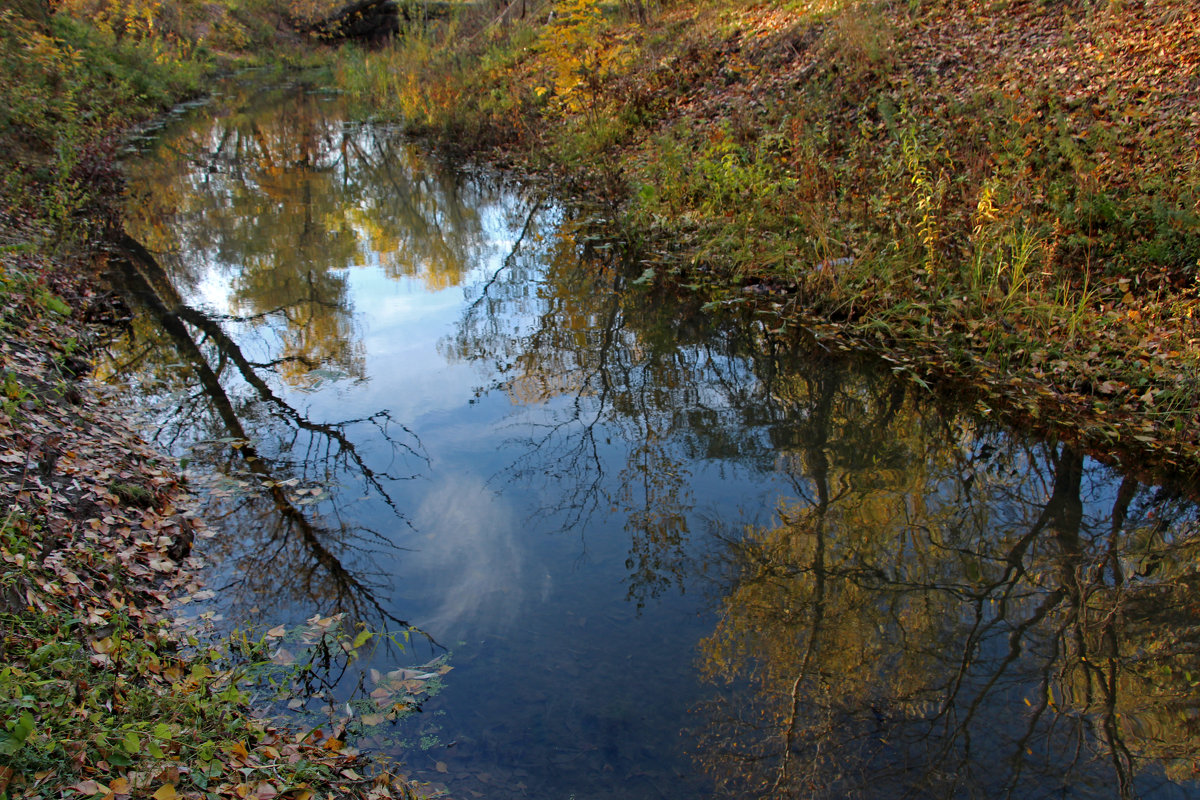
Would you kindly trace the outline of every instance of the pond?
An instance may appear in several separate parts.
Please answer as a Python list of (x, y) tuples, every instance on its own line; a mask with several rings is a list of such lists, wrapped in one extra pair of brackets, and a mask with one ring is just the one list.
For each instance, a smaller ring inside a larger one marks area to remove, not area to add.
[(491, 171), (443, 164), (387, 127), (352, 120), (335, 95), (294, 87), (230, 83), (218, 100), (165, 127), (128, 164), (131, 234), (145, 249), (123, 271), (133, 316), (104, 368), (156, 442), (180, 458), (213, 535), (195, 543), (205, 581), (177, 606), (179, 616), (269, 632), (280, 665), (300, 657), (314, 630), (335, 626), (396, 633), (395, 642), (369, 649), (318, 697), (290, 699), (297, 721), (345, 731), (350, 745), (397, 761), (409, 775), (457, 798), (934, 797), (1191, 797), (1200, 789), (1200, 542), (1195, 504), (1167, 487), (1145, 485), (1066, 445), (993, 425), (985, 409), (938, 398), (879, 363), (751, 309), (703, 307), (654, 286), (649, 256), (605, 235), (594, 214)]

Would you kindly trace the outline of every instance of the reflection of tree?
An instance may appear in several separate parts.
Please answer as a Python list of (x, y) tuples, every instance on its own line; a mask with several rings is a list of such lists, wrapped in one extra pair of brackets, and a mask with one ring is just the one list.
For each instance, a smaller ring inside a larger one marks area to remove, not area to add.
[[(570, 223), (548, 236), (530, 230), (531, 216), (512, 253), (499, 270), (468, 291), (475, 293), (455, 338), (442, 346), (447, 357), (482, 363), (499, 378), (494, 386), (519, 404), (547, 404), (553, 415), (533, 423), (535, 432), (511, 467), (509, 476), (552, 484), (555, 501), (543, 512), (557, 516), (564, 529), (583, 531), (593, 514), (622, 508), (632, 541), (628, 562), (631, 594), (642, 600), (679, 581), (690, 510), (687, 448), (680, 449), (681, 431), (687, 430), (689, 407), (696, 409), (695, 384), (704, 366), (678, 354), (667, 326), (651, 337), (642, 321), (655, 313), (652, 307), (639, 308), (632, 300), (619, 264), (597, 258), (580, 268), (581, 256)], [(608, 467), (609, 441), (616, 438), (635, 443), (617, 469)], [(519, 250), (527, 237), (550, 245), (535, 256), (542, 271), (535, 271)], [(525, 320), (525, 326), (513, 328), (513, 318)]]
[(167, 265), (177, 285), (196, 291), (213, 269), (230, 278), (234, 312), (241, 318), (268, 329), (277, 340), (278, 373), (293, 386), (309, 386), (329, 374), (362, 378), (364, 354), (353, 325), (348, 289), (350, 267), (379, 265), (390, 277), (418, 279), (433, 290), (456, 285), (484, 250), (479, 195), (489, 191), (483, 182), (462, 183), (449, 169), (434, 169), (418, 151), (381, 127), (348, 125), (331, 97), (292, 91), (286, 104), (273, 93), (259, 99), (238, 98), (247, 110), (232, 115), (217, 107), (210, 111), (207, 125), (194, 121), (177, 133), (164, 135), (157, 148), (170, 156), (142, 159), (130, 166), (130, 182), (137, 194), (131, 210), (134, 234)]
[[(414, 476), (393, 471), (396, 463), (425, 460), (415, 435), (382, 411), (365, 418), (328, 422), (312, 420), (276, 393), (260, 372), (264, 365), (252, 363), (216, 320), (184, 303), (150, 253), (128, 237), (121, 246), (128, 260), (124, 275), (130, 295), (141, 300), (166, 339), (159, 345), (170, 347), (187, 368), (186, 379), (202, 391), (186, 396), (163, 426), (164, 435), (176, 437), (186, 430), (236, 443), (236, 448), (221, 448), (212, 457), (236, 460), (240, 466), (227, 463), (222, 472), (241, 475), (249, 485), (233, 497), (229, 506), (213, 514), (244, 535), (214, 541), (212, 558), (225, 563), (236, 580), (222, 593), (226, 601), (247, 609), (270, 597), (330, 613), (348, 611), (357, 619), (399, 623), (374, 596), (388, 576), (370, 574), (371, 555), (356, 556), (366, 538), (372, 551), (389, 545), (391, 537), (345, 517), (337, 493), (320, 506), (308, 504), (293, 491), (295, 486), (321, 486), (336, 482), (357, 484), (358, 491), (388, 506), (401, 523), (408, 523), (391, 494), (391, 483)], [(377, 453), (365, 455), (356, 441), (373, 441)], [(361, 426), (370, 428), (369, 438), (350, 431)], [(353, 494), (354, 486), (346, 486), (341, 494)]]
[[(1134, 796), (1136, 781), (1153, 781), (1155, 761), (1181, 780), (1200, 753), (1189, 670), (1200, 668), (1193, 631), (1200, 611), (1195, 585), (1193, 521), (1170, 523), (1182, 511), (1131, 481), (1116, 482), (1069, 447), (1022, 448), (966, 425), (948, 426), (941, 450), (921, 451), (920, 420), (909, 402), (899, 409), (884, 399), (883, 381), (852, 381), (832, 372), (776, 388), (794, 409), (793, 470), (799, 499), (780, 505), (778, 525), (727, 540), (734, 576), (722, 602), (721, 622), (702, 646), (704, 674), (731, 689), (709, 709), (711, 724), (700, 758), (728, 787), (769, 796), (1046, 797), (1064, 786), (1081, 795)], [(869, 462), (889, 451), (905, 454), (903, 470)], [(1159, 600), (1187, 601), (1166, 613)], [(1161, 540), (1172, 528), (1180, 531), (1169, 545)]]

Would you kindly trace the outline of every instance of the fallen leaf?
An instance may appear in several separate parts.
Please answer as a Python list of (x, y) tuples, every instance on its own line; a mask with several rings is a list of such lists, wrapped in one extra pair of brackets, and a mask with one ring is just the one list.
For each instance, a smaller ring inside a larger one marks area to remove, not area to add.
[(176, 787), (172, 784), (165, 784), (156, 791), (152, 796), (157, 800), (177, 800), (179, 796), (176, 791)]

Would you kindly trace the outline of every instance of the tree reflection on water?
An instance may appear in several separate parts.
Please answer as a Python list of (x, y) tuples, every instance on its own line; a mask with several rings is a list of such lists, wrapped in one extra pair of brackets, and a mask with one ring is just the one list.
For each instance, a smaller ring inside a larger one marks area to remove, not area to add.
[(340, 377), (363, 378), (364, 354), (355, 326), (346, 270), (355, 266), (378, 265), (392, 278), (415, 278), (432, 291), (458, 284), (486, 246), (480, 212), (491, 189), (483, 182), (463, 182), (449, 169), (431, 169), (426, 157), (385, 128), (347, 122), (340, 104), (328, 96), (288, 89), (226, 99), (199, 122), (166, 133), (156, 145), (157, 158), (141, 158), (129, 166), (131, 197), (130, 234), (156, 256), (180, 292), (203, 301), (204, 283), (219, 276), (229, 281), (235, 321), (254, 323), (278, 338), (271, 367), (292, 386), (310, 387), (331, 373)]
[[(387, 584), (387, 575), (368, 571), (373, 551), (391, 546), (390, 536), (359, 521), (344, 520), (339, 507), (349, 499), (337, 493), (328, 495), (329, 508), (317, 509), (296, 492), (344, 480), (386, 505), (402, 523), (408, 519), (393, 497), (391, 483), (416, 476), (377, 464), (423, 464), (426, 460), (419, 438), (384, 410), (363, 418), (317, 422), (276, 393), (262, 374), (275, 365), (252, 362), (217, 320), (183, 302), (151, 254), (128, 237), (123, 244), (125, 261), (122, 276), (128, 297), (140, 300), (147, 313), (134, 340), (143, 354), (173, 353), (180, 361), (158, 366), (168, 382), (182, 382), (175, 407), (164, 412), (161, 432), (171, 441), (184, 437), (216, 444), (208, 467), (223, 475), (242, 477), (242, 490), (232, 494), (229, 503), (209, 502), (208, 519), (244, 533), (241, 537), (220, 537), (208, 546), (207, 559), (221, 563), (228, 582), (222, 587), (223, 602), (240, 610), (244, 619), (268, 597), (274, 597), (273, 614), (291, 605), (316, 609), (326, 614), (349, 612), (355, 621), (406, 626), (375, 597)], [(385, 457), (364, 455), (362, 440), (370, 440)]]
[[(382, 128), (349, 123), (330, 97), (296, 90), (263, 91), (229, 84), (233, 96), (157, 139), (155, 156), (130, 163), (130, 235), (119, 247), (127, 291), (148, 312), (132, 321), (129, 338), (113, 345), (113, 375), (139, 370), (147, 392), (177, 398), (162, 414), (158, 439), (167, 446), (184, 446), (214, 474), (228, 476), (234, 491), (210, 493), (206, 516), (244, 535), (220, 538), (207, 547), (209, 559), (224, 564), (223, 603), (248, 617), (261, 606), (276, 614), (289, 607), (350, 615), (372, 624), (401, 623), (379, 598), (391, 595), (390, 576), (378, 569), (378, 551), (397, 548), (391, 531), (374, 527), (380, 516), (344, 512), (345, 505), (364, 501), (380, 506), (387, 525), (410, 525), (408, 513), (394, 497), (394, 484), (420, 475), (429, 460), (417, 435), (385, 408), (354, 419), (319, 420), (301, 407), (289, 390), (312, 390), (331, 380), (365, 380), (365, 352), (355, 324), (347, 268), (376, 265), (392, 278), (412, 278), (434, 289), (455, 285), (478, 260), (485, 244), (479, 214), (492, 190), (482, 182), (463, 183), (449, 170), (431, 169), (417, 150)], [(213, 280), (228, 280), (230, 314), (206, 309)]]
[(779, 504), (777, 525), (723, 533), (729, 565), (718, 627), (701, 645), (703, 672), (711, 682), (740, 687), (705, 709), (709, 723), (700, 758), (726, 788), (769, 796), (975, 797), (1140, 796), (1193, 777), (1197, 753), (1194, 675), (1200, 676), (1197, 527), (1194, 508), (1169, 494), (1120, 477), (1066, 445), (1026, 443), (973, 424), (963, 416), (938, 419), (941, 448), (931, 448), (912, 400), (897, 404), (887, 381), (855, 380), (833, 371), (792, 379), (778, 389), (798, 420), (788, 461), (797, 496)]

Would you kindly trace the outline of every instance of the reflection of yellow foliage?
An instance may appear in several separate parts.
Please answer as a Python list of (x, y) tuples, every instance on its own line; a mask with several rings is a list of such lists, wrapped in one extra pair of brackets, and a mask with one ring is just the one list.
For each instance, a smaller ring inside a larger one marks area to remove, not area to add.
[(258, 110), (248, 98), (237, 115), (227, 115), (214, 106), (210, 123), (169, 133), (160, 146), (172, 157), (139, 160), (129, 165), (129, 185), (139, 194), (131, 205), (128, 224), (133, 234), (171, 261), (175, 280), (196, 287), (204, 276), (224, 269), (232, 278), (231, 308), (274, 330), (279, 346), (272, 356), (279, 374), (292, 385), (309, 386), (316, 381), (311, 372), (319, 367), (341, 375), (360, 376), (364, 368), (362, 346), (356, 339), (345, 270), (354, 266), (376, 265), (392, 278), (418, 278), (432, 291), (455, 286), (476, 263), (484, 244), (480, 217), (469, 193), (453, 174), (435, 169), (412, 145), (372, 129), (346, 130), (338, 103), (302, 94), (291, 102)]
[[(1024, 487), (1013, 483), (1008, 463), (997, 464), (1004, 491), (993, 495), (987, 470), (975, 465), (973, 492), (949, 495), (940, 468), (905, 487), (903, 471), (881, 481), (872, 469), (842, 475), (831, 462), (827, 423), (818, 412), (840, 406), (831, 400), (813, 416), (826, 434), (812, 436), (806, 456), (795, 460), (811, 481), (811, 502), (783, 504), (778, 526), (749, 530), (735, 546), (739, 572), (722, 605), (721, 621), (702, 645), (704, 674), (712, 680), (750, 686), (743, 711), (718, 718), (704, 758), (720, 780), (761, 787), (806, 780), (833, 787), (846, 778), (846, 753), (856, 751), (859, 725), (874, 731), (872, 741), (899, 741), (937, 729), (929, 753), (955, 753), (959, 737), (970, 737), (1007, 757), (1023, 759), (1025, 730), (1052, 766), (1063, 737), (1077, 736), (1101, 758), (1132, 777), (1146, 762), (1159, 764), (1176, 780), (1191, 779), (1200, 757), (1200, 717), (1193, 711), (1200, 660), (1189, 640), (1200, 619), (1200, 585), (1195, 572), (1200, 535), (1178, 533), (1174, 548), (1145, 547), (1151, 535), (1131, 521), (1108, 543), (1090, 549), (1079, 533), (1109, 528), (1111, 521), (1072, 515), (1080, 506), (1079, 455), (1062, 449), (1047, 475), (1033, 473)], [(919, 750), (895, 786), (937, 796), (938, 768), (953, 772), (956, 764), (922, 764)], [(1134, 551), (1155, 564), (1154, 579), (1133, 579), (1140, 562), (1125, 562), (1123, 579), (1105, 574)], [(1012, 734), (990, 716), (998, 710), (1022, 721)], [(945, 729), (925, 727), (934, 719), (948, 721)], [(1013, 517), (1013, 507), (1027, 508), (1028, 518)]]
[(1200, 621), (1200, 586), (1194, 565), (1200, 562), (1200, 541), (1193, 535), (1161, 570), (1174, 572), (1156, 585), (1096, 591), (1080, 614), (1079, 637), (1070, 640), (1052, 702), (1058, 707), (1088, 715), (1099, 727), (1112, 726), (1110, 736), (1139, 759), (1160, 763), (1169, 777), (1176, 781), (1194, 780), (1200, 763), (1200, 720), (1195, 701), (1200, 685), (1200, 655), (1188, 639)]
[[(538, 290), (542, 300), (547, 301), (554, 322), (531, 345), (515, 356), (520, 371), (506, 385), (506, 391), (513, 402), (521, 404), (542, 403), (561, 396), (590, 396), (593, 392), (590, 382), (600, 364), (611, 350), (611, 346), (597, 341), (596, 336), (613, 336), (618, 334), (602, 321), (601, 315), (613, 313), (606, 305), (619, 302), (612, 292), (613, 270), (601, 262), (589, 265), (589, 275), (596, 288), (593, 292), (567, 281), (579, 276), (576, 231), (569, 224), (558, 230), (545, 257), (549, 266), (545, 284)], [(621, 339), (620, 347), (634, 360), (641, 359), (640, 345), (635, 336)], [(599, 307), (577, 302), (582, 295), (605, 300)]]

